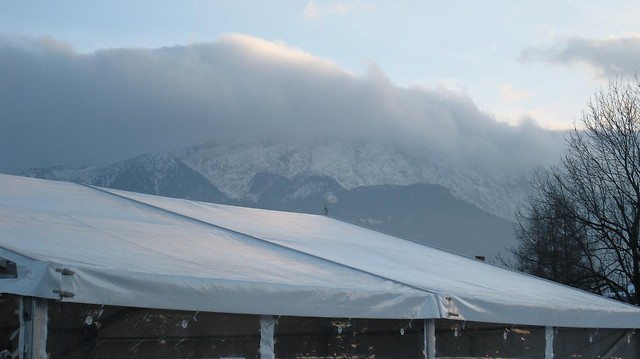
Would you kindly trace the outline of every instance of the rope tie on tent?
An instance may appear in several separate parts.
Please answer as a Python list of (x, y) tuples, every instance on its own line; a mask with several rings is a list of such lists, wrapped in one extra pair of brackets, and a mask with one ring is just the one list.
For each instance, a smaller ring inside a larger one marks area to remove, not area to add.
[[(53, 289), (53, 293), (57, 294), (60, 296), (59, 301), (60, 301), (64, 298), (70, 298), (75, 296), (75, 294), (71, 292), (63, 290), (64, 289)], [(69, 276), (76, 275), (74, 271), (67, 268), (56, 268), (55, 271), (59, 273), (63, 276)]]
[(279, 324), (279, 320), (281, 317), (281, 315), (279, 315), (274, 319), (276, 320), (274, 320), (268, 324), (266, 328), (270, 328), (272, 326)]
[(339, 321), (334, 321), (333, 320), (332, 325), (337, 327), (337, 330), (338, 334), (342, 334), (344, 328), (347, 328), (352, 326), (351, 322), (351, 318), (349, 318), (347, 322)]
[(75, 273), (74, 271), (67, 268), (55, 268), (56, 272), (61, 273), (63, 275), (69, 276), (71, 275), (75, 275)]
[(95, 324), (98, 328), (100, 324), (95, 320), (101, 318), (104, 312), (104, 305), (101, 305), (100, 309), (86, 316), (84, 322), (87, 326), (91, 326), (91, 325)]
[(447, 316), (452, 317), (460, 317), (460, 313), (456, 313), (457, 309), (453, 301), (453, 297), (449, 296), (448, 296), (445, 298), (447, 302)]
[(59, 295), (61, 297), (57, 300), (62, 301), (63, 298), (70, 298), (75, 296), (75, 294), (71, 292), (66, 291), (57, 289), (54, 289), (53, 292), (54, 293)]
[(180, 325), (183, 329), (187, 329), (188, 326), (190, 321), (198, 322), (196, 317), (199, 313), (199, 311), (196, 311), (193, 316), (187, 319), (183, 319), (180, 323)]
[(413, 319), (414, 318), (410, 319), (409, 323), (405, 326), (400, 329), (400, 334), (403, 335), (405, 334), (405, 330), (409, 328), (411, 328), (411, 324), (412, 324)]
[(466, 328), (466, 321), (463, 321), (461, 325), (458, 323), (452, 324), (451, 326), (451, 330), (453, 333), (454, 337), (458, 337), (461, 333), (460, 332)]

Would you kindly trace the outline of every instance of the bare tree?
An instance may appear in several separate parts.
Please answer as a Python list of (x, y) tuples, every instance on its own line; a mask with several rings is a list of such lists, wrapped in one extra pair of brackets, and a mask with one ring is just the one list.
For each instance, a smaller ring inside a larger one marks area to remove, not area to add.
[(597, 279), (591, 273), (585, 260), (585, 255), (588, 245), (583, 239), (587, 237), (584, 228), (572, 218), (571, 213), (566, 210), (569, 205), (565, 203), (560, 203), (552, 198), (535, 198), (531, 197), (528, 210), (518, 214), (518, 225), (515, 232), (520, 245), (517, 249), (512, 250), (516, 260), (516, 269), (544, 278), (575, 287), (597, 293), (601, 292)]
[[(519, 250), (524, 256), (531, 245), (524, 238), (535, 244), (542, 240), (533, 238), (537, 231), (542, 231), (539, 237), (549, 242), (549, 238), (557, 234), (560, 219), (576, 230), (575, 235), (567, 242), (573, 252), (579, 252), (580, 260), (575, 263), (577, 276), (581, 276), (579, 283), (586, 284), (586, 289), (599, 293), (607, 292), (621, 300), (639, 304), (635, 289), (640, 287), (640, 85), (640, 81), (637, 77), (632, 80), (618, 78), (610, 82), (608, 88), (595, 94), (567, 139), (568, 148), (560, 163), (535, 182), (538, 193), (531, 203), (529, 214), (520, 220), (521, 245), (515, 254), (524, 270), (535, 274), (525, 259), (518, 255)], [(550, 264), (539, 261), (546, 271)], [(529, 220), (537, 217), (540, 224)], [(555, 209), (560, 216), (551, 215)]]

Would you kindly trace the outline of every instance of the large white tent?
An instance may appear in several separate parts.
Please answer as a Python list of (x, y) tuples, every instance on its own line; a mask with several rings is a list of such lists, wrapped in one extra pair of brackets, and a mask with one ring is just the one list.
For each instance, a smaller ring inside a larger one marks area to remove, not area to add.
[(0, 258), (6, 263), (15, 263), (17, 275), (0, 278), (0, 292), (27, 297), (54, 299), (74, 303), (278, 316), (398, 319), (440, 319), (553, 327), (600, 328), (640, 328), (640, 308), (622, 303), (361, 227), (324, 216), (245, 208), (160, 197), (76, 184), (0, 175)]

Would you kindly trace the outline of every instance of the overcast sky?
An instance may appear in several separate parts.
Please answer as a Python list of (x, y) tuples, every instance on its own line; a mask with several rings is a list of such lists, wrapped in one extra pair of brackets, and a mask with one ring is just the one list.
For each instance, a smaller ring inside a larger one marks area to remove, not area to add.
[(633, 1), (442, 1), (438, 2), (326, 1), (317, 0), (305, 2), (221, 1), (66, 1), (0, 2), (0, 171), (12, 173), (28, 167), (112, 162), (146, 152), (175, 149), (207, 141), (353, 137), (395, 140), (409, 146), (451, 153), (471, 161), (479, 156), (505, 161), (548, 162), (557, 155), (556, 136), (545, 129), (567, 129), (580, 114), (590, 96), (612, 76), (635, 73), (640, 62), (640, 7)]

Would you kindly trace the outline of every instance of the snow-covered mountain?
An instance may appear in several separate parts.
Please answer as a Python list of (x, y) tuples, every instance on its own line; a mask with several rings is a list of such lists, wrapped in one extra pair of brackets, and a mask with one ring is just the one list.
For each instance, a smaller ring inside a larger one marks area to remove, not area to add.
[(456, 197), (502, 218), (512, 220), (519, 204), (525, 198), (528, 184), (526, 173), (496, 174), (482, 174), (467, 168), (463, 168), (426, 154), (412, 155), (388, 143), (332, 141), (334, 142), (298, 143), (294, 142), (238, 144), (234, 145), (205, 145), (189, 149), (176, 154), (184, 163), (201, 174), (230, 198), (246, 200), (252, 200), (251, 183), (256, 173), (276, 174), (288, 178), (314, 176), (332, 177), (342, 188), (351, 189), (363, 186), (389, 185), (434, 184), (444, 186)]
[(73, 169), (65, 167), (39, 168), (25, 170), (19, 175), (46, 179), (79, 182), (98, 186), (173, 197), (221, 203), (226, 201), (227, 197), (201, 175), (170, 154), (148, 154), (106, 166), (93, 166), (77, 169)]
[(516, 246), (511, 219), (520, 199), (525, 195), (526, 185), (523, 174), (506, 177), (484, 175), (423, 155), (412, 155), (388, 144), (365, 142), (335, 142), (308, 144), (291, 142), (224, 145), (204, 145), (169, 154), (148, 154), (107, 166), (94, 166), (78, 169), (56, 167), (23, 171), (21, 175), (58, 180), (73, 181), (138, 192), (219, 203), (320, 214), (326, 210), (333, 217), (469, 256), (482, 255), (491, 258), (500, 253), (509, 257), (504, 248)]

